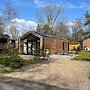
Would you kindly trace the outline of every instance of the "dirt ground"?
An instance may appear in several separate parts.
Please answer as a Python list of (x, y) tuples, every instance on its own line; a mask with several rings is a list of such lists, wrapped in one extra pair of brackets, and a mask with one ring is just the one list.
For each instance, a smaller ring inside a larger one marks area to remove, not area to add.
[(14, 78), (19, 78), (27, 80), (29, 80), (42, 83), (46, 84), (53, 85), (61, 87), (68, 88), (72, 90), (90, 90), (90, 62), (84, 61), (77, 61), (69, 60), (74, 56), (66, 56), (54, 55), (49, 56), (51, 57), (51, 59), (49, 63), (43, 64), (30, 65), (22, 68), (21, 70), (8, 74), (5, 74), (5, 76), (16, 77)]

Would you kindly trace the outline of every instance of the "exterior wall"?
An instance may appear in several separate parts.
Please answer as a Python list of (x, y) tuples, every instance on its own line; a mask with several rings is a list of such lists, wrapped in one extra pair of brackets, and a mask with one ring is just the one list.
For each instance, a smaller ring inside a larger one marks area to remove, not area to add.
[(83, 47), (87, 47), (90, 48), (90, 38), (89, 38), (83, 41)]
[(83, 49), (86, 51), (90, 51), (90, 48), (86, 47)]
[(76, 49), (81, 45), (77, 42), (70, 42), (69, 45), (69, 51), (73, 50), (75, 47)]
[[(49, 52), (52, 53), (59, 53), (63, 51), (63, 41), (59, 39), (49, 38), (44, 38), (43, 45), (44, 49), (47, 49), (45, 48), (49, 49)], [(64, 42), (64, 50), (67, 51), (68, 51), (68, 42)]]
[(45, 49), (49, 49), (49, 52), (53, 53), (54, 51), (55, 46), (54, 43), (55, 42), (54, 39), (50, 38), (44, 38), (43, 41), (43, 48)]
[(89, 38), (83, 41), (83, 49), (86, 51), (90, 51), (90, 38)]

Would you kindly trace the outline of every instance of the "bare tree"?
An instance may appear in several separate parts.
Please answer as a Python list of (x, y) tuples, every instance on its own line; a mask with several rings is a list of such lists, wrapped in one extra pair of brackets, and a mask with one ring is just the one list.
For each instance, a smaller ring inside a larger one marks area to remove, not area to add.
[(71, 23), (73, 23), (72, 28), (72, 40), (77, 41), (82, 41), (84, 31), (85, 31), (83, 27), (84, 25), (83, 19), (79, 18), (75, 20)]
[(60, 22), (57, 24), (56, 31), (56, 35), (64, 38), (68, 38), (70, 33), (68, 26), (65, 22)]
[[(12, 38), (13, 38), (17, 37), (15, 36), (15, 32), (17, 32), (15, 25), (16, 22), (11, 20), (14, 20), (18, 15), (18, 14), (17, 10), (13, 8), (10, 4), (7, 4), (3, 10), (2, 9), (3, 14), (3, 18), (5, 26), (7, 27), (8, 25), (9, 29), (5, 28), (7, 29), (5, 31), (9, 33), (10, 34)], [(14, 27), (14, 28), (13, 29), (13, 27)], [(8, 30), (9, 31), (7, 31), (7, 30)]]
[(0, 34), (4, 33), (3, 21), (2, 17), (0, 17)]
[[(63, 21), (65, 17), (62, 16), (64, 16), (64, 12), (63, 8), (55, 4), (49, 4), (45, 6), (44, 6), (42, 10), (42, 11), (37, 13), (37, 20), (40, 27), (41, 25), (41, 28), (46, 27), (44, 26), (49, 25), (49, 27), (51, 31), (48, 33), (50, 34), (54, 34), (55, 28), (57, 23)], [(51, 32), (53, 31), (53, 33)], [(52, 29), (52, 30), (51, 30), (51, 29)]]

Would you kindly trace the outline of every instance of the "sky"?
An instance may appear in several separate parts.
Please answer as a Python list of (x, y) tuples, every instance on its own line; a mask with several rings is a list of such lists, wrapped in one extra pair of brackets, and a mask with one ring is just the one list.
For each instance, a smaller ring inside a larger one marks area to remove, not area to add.
[(19, 14), (18, 18), (14, 19), (19, 23), (19, 27), (22, 23), (22, 25), (28, 25), (26, 26), (31, 25), (32, 27), (36, 26), (37, 22), (36, 24), (36, 12), (40, 11), (44, 6), (51, 3), (52, 4), (56, 4), (63, 7), (64, 9), (64, 11), (68, 21), (70, 22), (78, 18), (80, 18), (84, 17), (85, 12), (88, 11), (90, 12), (90, 0), (0, 0), (0, 10), (4, 8), (7, 3), (9, 3), (15, 8), (16, 8)]

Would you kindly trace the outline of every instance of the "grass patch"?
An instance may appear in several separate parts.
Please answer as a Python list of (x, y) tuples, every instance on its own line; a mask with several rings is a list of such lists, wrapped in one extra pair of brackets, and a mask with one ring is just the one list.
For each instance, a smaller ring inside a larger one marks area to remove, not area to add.
[(24, 65), (32, 64), (36, 64), (40, 62), (37, 60), (23, 60)]
[(75, 57), (71, 60), (79, 60), (86, 61), (90, 61), (90, 52), (80, 51), (82, 52), (79, 52), (78, 56)]
[(4, 68), (0, 68), (0, 73), (9, 73), (10, 71)]

